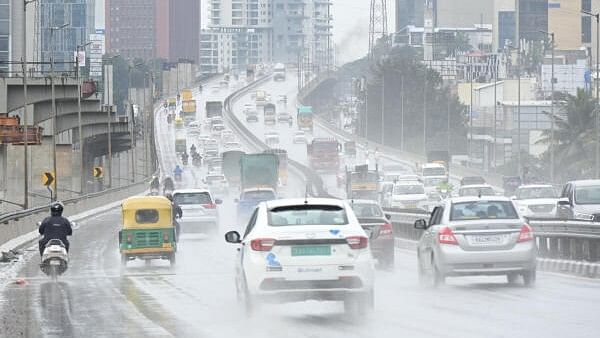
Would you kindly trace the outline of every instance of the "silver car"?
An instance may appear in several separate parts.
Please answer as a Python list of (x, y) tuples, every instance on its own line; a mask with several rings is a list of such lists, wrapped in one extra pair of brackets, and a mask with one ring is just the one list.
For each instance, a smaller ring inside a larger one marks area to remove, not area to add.
[(415, 222), (415, 228), (424, 230), (417, 247), (419, 274), (421, 282), (429, 282), (434, 286), (443, 283), (446, 277), (473, 275), (506, 275), (509, 283), (514, 283), (521, 275), (525, 285), (530, 286), (536, 282), (536, 247), (532, 228), (521, 219), (513, 203), (509, 198), (500, 196), (485, 196), (483, 197), (460, 197), (450, 198), (434, 209), (428, 222), (422, 219)]
[(202, 232), (209, 233), (214, 233), (218, 232), (219, 226), (219, 214), (217, 206), (223, 202), (219, 199), (214, 199), (209, 190), (205, 189), (178, 189), (173, 192), (173, 201), (179, 205), (182, 209), (183, 215), (179, 221), (182, 233), (198, 233)]
[(600, 221), (600, 180), (580, 180), (569, 182), (565, 185), (558, 201), (557, 216), (562, 219), (569, 219), (584, 220), (598, 222)]

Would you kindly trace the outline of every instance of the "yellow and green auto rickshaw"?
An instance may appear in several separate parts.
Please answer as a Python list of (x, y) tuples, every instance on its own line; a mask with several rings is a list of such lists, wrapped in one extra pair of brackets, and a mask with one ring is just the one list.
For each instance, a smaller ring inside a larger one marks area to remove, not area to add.
[(119, 242), (122, 264), (125, 265), (129, 260), (140, 259), (147, 261), (154, 259), (162, 259), (169, 260), (171, 266), (175, 266), (177, 245), (176, 240), (176, 231), (173, 216), (172, 204), (167, 198), (160, 196), (137, 196), (129, 198), (123, 202), (122, 207), (123, 228), (119, 233)]

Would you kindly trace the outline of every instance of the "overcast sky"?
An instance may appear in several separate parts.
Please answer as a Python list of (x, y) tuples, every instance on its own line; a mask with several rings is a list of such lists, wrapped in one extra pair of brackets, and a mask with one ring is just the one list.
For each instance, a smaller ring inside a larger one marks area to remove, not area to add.
[[(357, 59), (366, 54), (368, 47), (369, 4), (370, 0), (335, 0), (332, 6), (334, 41), (336, 45), (336, 52), (338, 64), (340, 64)], [(104, 28), (104, 0), (96, 0), (96, 28)], [(392, 33), (393, 27), (394, 1), (388, 0), (388, 30)], [(202, 24), (204, 28), (207, 21), (207, 15), (208, 11), (204, 10), (202, 16)], [(209, 0), (202, 0), (205, 8), (208, 6)]]

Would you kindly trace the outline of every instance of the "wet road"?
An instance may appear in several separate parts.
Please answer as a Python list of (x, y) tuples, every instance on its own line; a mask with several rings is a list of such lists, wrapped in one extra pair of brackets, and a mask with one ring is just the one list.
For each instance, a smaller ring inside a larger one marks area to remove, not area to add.
[[(200, 337), (433, 337), (597, 337), (600, 327), (596, 317), (600, 298), (600, 281), (539, 272), (537, 286), (533, 289), (506, 284), (503, 277), (448, 279), (448, 285), (434, 291), (421, 287), (417, 282), (416, 257), (413, 250), (397, 250), (396, 265), (394, 271), (378, 271), (376, 277), (375, 311), (358, 322), (344, 316), (342, 305), (334, 302), (323, 303), (313, 302), (262, 306), (255, 316), (247, 319), (236, 301), (234, 283), (234, 267), (235, 247), (224, 243), (220, 237), (182, 235), (176, 267), (170, 268), (167, 261), (156, 261), (147, 266), (142, 262), (131, 262), (125, 270), (120, 267), (116, 235), (120, 221), (119, 209), (83, 222), (73, 238), (70, 270), (55, 283), (39, 273), (38, 258), (33, 251), (27, 255), (32, 257), (18, 274), (28, 282), (24, 285), (9, 284), (0, 295), (0, 337)], [(164, 168), (171, 168), (177, 160), (167, 148), (173, 146), (172, 130), (166, 127), (158, 132)], [(229, 196), (220, 208), (222, 218), (221, 232), (234, 227), (233, 196)], [(291, 75), (286, 83), (268, 83), (264, 86), (274, 98), (282, 90), (293, 94), (296, 81)], [(202, 172), (186, 169), (185, 186), (197, 186), (196, 177), (201, 177)], [(302, 145), (290, 149), (290, 156), (306, 156)], [(280, 126), (282, 138), (290, 137), (289, 126)], [(251, 128), (262, 128), (260, 123)]]

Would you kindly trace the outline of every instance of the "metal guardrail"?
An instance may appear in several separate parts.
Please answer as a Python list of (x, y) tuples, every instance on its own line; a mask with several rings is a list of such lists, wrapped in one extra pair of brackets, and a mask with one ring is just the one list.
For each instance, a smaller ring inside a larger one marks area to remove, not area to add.
[[(231, 102), (234, 101), (247, 92), (252, 89), (268, 80), (271, 75), (263, 77), (236, 91), (225, 99), (224, 104), (224, 110), (225, 114), (236, 130), (248, 140), (256, 148), (261, 151), (269, 148), (265, 143), (245, 127), (243, 123), (236, 117), (232, 110)], [(310, 189), (307, 193), (314, 197), (333, 197), (326, 192), (323, 182), (320, 176), (311, 169), (296, 161), (288, 159), (288, 163), (291, 167), (302, 175), (307, 180), (307, 185)]]
[[(544, 258), (570, 260), (579, 261), (596, 262), (600, 262), (600, 223), (571, 220), (549, 219), (529, 219), (527, 223), (533, 228), (538, 250), (538, 257)], [(423, 231), (414, 228), (414, 222), (419, 219), (429, 219), (429, 213), (392, 209), (384, 209), (386, 213), (390, 214), (394, 229), (395, 236), (405, 239), (417, 241), (420, 237)]]

